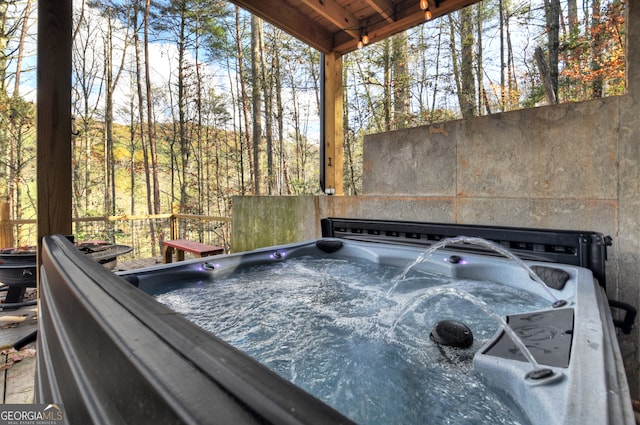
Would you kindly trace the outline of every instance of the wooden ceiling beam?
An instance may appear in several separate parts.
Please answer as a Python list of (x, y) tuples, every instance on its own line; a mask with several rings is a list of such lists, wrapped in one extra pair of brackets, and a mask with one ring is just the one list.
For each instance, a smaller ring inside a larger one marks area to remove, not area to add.
[(379, 15), (387, 22), (390, 23), (394, 23), (394, 11), (395, 7), (393, 3), (389, 0), (365, 0), (368, 5)]
[[(395, 20), (391, 23), (384, 21), (372, 24), (368, 26), (368, 34), (370, 43), (374, 43), (404, 30), (418, 25), (424, 22), (424, 13), (417, 6), (414, 8), (406, 8), (403, 10), (397, 10)], [(347, 37), (343, 34), (339, 33), (334, 36), (334, 50), (343, 54), (353, 51), (357, 49), (357, 42), (353, 42), (351, 38)]]
[[(417, 2), (399, 3), (396, 8), (395, 20), (391, 23), (383, 21), (367, 26), (370, 43), (374, 43), (389, 37), (403, 31), (421, 24), (425, 22), (424, 11), (420, 10)], [(478, 2), (481, 0), (440, 0), (439, 7), (430, 7), (432, 14), (432, 20)], [(348, 53), (357, 49), (357, 42), (343, 33), (337, 33), (334, 37), (334, 51), (344, 54)], [(434, 0), (430, 0), (428, 4), (433, 5)]]
[[(340, 0), (284, 0), (276, 1), (254, 0), (230, 0), (235, 4), (262, 18), (323, 53), (335, 52), (343, 54), (356, 50), (362, 30), (366, 30), (370, 43), (376, 42), (400, 32), (416, 26), (424, 22), (424, 12), (420, 9), (418, 0), (407, 0), (395, 2), (391, 0), (360, 0), (358, 10), (349, 9), (351, 2)], [(481, 0), (429, 0), (430, 9), (434, 19), (480, 1)]]
[(305, 4), (317, 13), (342, 30), (357, 41), (361, 35), (361, 24), (359, 19), (342, 7), (334, 0), (302, 0), (302, 3)]
[(232, 2), (238, 6), (267, 21), (294, 36), (321, 52), (327, 53), (332, 51), (334, 43), (333, 38), (333, 34), (292, 6), (288, 3), (283, 1), (274, 2), (261, 0), (233, 0)]

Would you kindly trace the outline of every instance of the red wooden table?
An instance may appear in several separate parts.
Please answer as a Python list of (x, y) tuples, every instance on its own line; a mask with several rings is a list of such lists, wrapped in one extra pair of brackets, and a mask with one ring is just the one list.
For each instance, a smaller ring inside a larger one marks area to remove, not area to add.
[(183, 261), (184, 259), (185, 252), (189, 252), (193, 254), (197, 257), (203, 257), (225, 253), (222, 247), (181, 239), (175, 240), (167, 240), (163, 241), (163, 257), (165, 263), (172, 263), (173, 253), (175, 249), (177, 261)]

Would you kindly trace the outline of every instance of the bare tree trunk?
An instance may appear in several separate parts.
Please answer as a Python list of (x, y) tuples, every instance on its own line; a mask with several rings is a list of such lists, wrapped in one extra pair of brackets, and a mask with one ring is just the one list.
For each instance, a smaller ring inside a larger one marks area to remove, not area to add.
[(243, 59), (242, 36), (240, 21), (240, 9), (236, 5), (236, 40), (238, 67), (238, 73), (237, 77), (240, 88), (240, 103), (244, 120), (244, 133), (242, 130), (242, 122), (240, 125), (240, 144), (239, 148), (240, 154), (239, 162), (241, 183), (241, 195), (246, 194), (246, 189), (244, 165), (244, 155), (245, 145), (247, 150), (250, 164), (249, 169), (251, 173), (252, 167), (251, 145), (249, 142), (249, 134), (248, 130), (249, 120), (249, 102), (245, 83), (246, 79)]
[[(158, 166), (158, 159), (154, 128), (153, 103), (151, 87), (150, 64), (149, 51), (150, 47), (149, 42), (149, 18), (150, 14), (151, 0), (146, 0), (145, 4), (143, 29), (144, 33), (144, 51), (145, 73), (147, 121), (147, 135), (149, 143), (151, 172), (152, 176), (153, 202), (153, 213), (157, 215), (160, 211), (159, 175)], [(163, 237), (162, 233), (159, 235), (161, 239), (158, 244), (154, 223), (150, 222), (150, 233), (152, 249), (152, 256), (156, 256)], [(144, 124), (141, 119), (141, 126)], [(146, 149), (144, 149), (145, 153), (146, 156)], [(142, 108), (140, 112), (142, 115)]]
[[(390, 39), (385, 39), (383, 42), (383, 79), (383, 88), (384, 92), (383, 99), (384, 123), (384, 131), (390, 131), (392, 128), (392, 99), (391, 90), (392, 78), (391, 71), (392, 67), (391, 63), (392, 61), (391, 44)], [(374, 110), (373, 102), (371, 102), (371, 108)]]
[[(14, 207), (14, 216), (17, 220), (22, 218), (22, 186), (21, 182), (22, 178), (22, 170), (24, 166), (23, 161), (23, 130), (21, 122), (22, 118), (18, 112), (17, 117), (13, 117), (13, 112), (10, 117), (13, 136), (11, 146), (11, 155), (10, 162), (11, 168), (9, 176), (9, 180), (12, 187), (10, 191), (12, 198), (10, 202)], [(21, 227), (18, 228), (16, 240), (19, 244), (22, 240), (22, 236)], [(16, 103), (18, 101), (16, 97)]]
[[(23, 138), (22, 111), (12, 112), (21, 103), (19, 93), (21, 71), (24, 54), (24, 48), (29, 22), (29, 18), (31, 5), (31, 1), (28, 0), (25, 6), (25, 10), (23, 15), (17, 57), (12, 105), (9, 117), (13, 130), (12, 142), (10, 144), (8, 191), (10, 195), (10, 205), (14, 205), (14, 218), (18, 220), (22, 218), (22, 168), (24, 167), (22, 155), (23, 145)], [(21, 229), (18, 225), (16, 239), (19, 243), (22, 240)], [(2, 99), (7, 99), (5, 94)]]
[(0, 101), (5, 101), (7, 96), (6, 80), (7, 60), (7, 49), (9, 40), (9, 36), (7, 33), (7, 25), (8, 1), (0, 1)]
[[(300, 129), (300, 112), (297, 92), (292, 89), (291, 96), (291, 100), (290, 105), (294, 131), (295, 167), (294, 172), (296, 180), (300, 185), (305, 181), (305, 148)], [(290, 68), (288, 75), (290, 87), (295, 87), (295, 71)], [(301, 192), (294, 187), (294, 194), (298, 194)]]
[(568, 0), (568, 16), (569, 28), (570, 40), (572, 41), (578, 36), (579, 32), (579, 25), (577, 7), (577, 0)]
[(259, 157), (262, 132), (262, 105), (261, 92), (262, 88), (261, 81), (261, 59), (260, 42), (262, 31), (262, 19), (252, 15), (251, 20), (251, 39), (252, 61), (252, 82), (253, 86), (252, 95), (253, 129), (252, 135), (253, 143), (253, 163), (254, 195), (260, 195), (260, 182), (261, 182)]
[[(135, 161), (137, 148), (136, 143), (136, 128), (142, 128), (136, 121), (135, 112), (136, 109), (134, 92), (135, 88), (135, 83), (132, 78), (130, 81), (130, 91), (132, 95), (129, 100), (129, 151), (130, 155), (129, 159), (130, 175), (130, 203), (129, 214), (135, 215), (136, 211), (136, 199), (135, 195), (136, 183), (136, 163)], [(137, 33), (134, 37), (135, 47), (137, 51)], [(136, 75), (136, 78), (139, 82), (139, 75)], [(136, 30), (134, 25), (134, 31)]]
[(441, 19), (438, 28), (439, 26), (437, 45), (437, 49), (435, 71), (434, 84), (430, 114), (429, 121), (433, 123), (435, 111), (436, 100), (438, 93), (438, 85), (440, 74), (440, 54), (442, 46), (442, 40), (443, 28), (445, 27), (445, 23), (444, 19)]
[(592, 4), (591, 27), (592, 28), (591, 33), (594, 35), (591, 46), (592, 53), (591, 64), (591, 70), (594, 78), (591, 84), (592, 98), (601, 98), (603, 94), (603, 77), (597, 72), (601, 69), (602, 55), (602, 40), (605, 32), (599, 28), (601, 24), (600, 0), (593, 0)]
[[(273, 102), (273, 87), (271, 73), (267, 74), (267, 69), (265, 55), (261, 53), (261, 82), (264, 94), (265, 116), (266, 145), (267, 163), (267, 194), (272, 195), (274, 191), (274, 183), (273, 150), (273, 116), (272, 112)], [(259, 39), (260, 51), (264, 53), (264, 35), (261, 30)]]
[(486, 94), (484, 90), (484, 81), (483, 76), (484, 72), (483, 63), (483, 24), (484, 18), (483, 14), (484, 8), (482, 2), (476, 4), (476, 36), (477, 40), (476, 47), (477, 47), (476, 54), (476, 76), (478, 84), (477, 111), (478, 115), (482, 114), (483, 105), (488, 114), (491, 114), (490, 106), (486, 100)]
[[(205, 195), (204, 186), (207, 180), (203, 179), (204, 171), (204, 164), (208, 162), (208, 153), (203, 148), (203, 134), (204, 130), (203, 117), (204, 99), (203, 92), (202, 77), (200, 71), (199, 55), (200, 49), (200, 24), (198, 16), (196, 14), (195, 33), (195, 62), (196, 84), (197, 108), (196, 112), (197, 116), (196, 139), (196, 152), (195, 159), (197, 163), (197, 193), (198, 207), (197, 214), (204, 214), (205, 204)], [(201, 222), (199, 228), (200, 240), (202, 240), (204, 230), (203, 228), (204, 222)]]
[[(343, 121), (344, 146), (345, 156), (345, 166), (346, 170), (345, 181), (346, 185), (344, 193), (352, 196), (358, 195), (358, 189), (355, 180), (355, 171), (353, 154), (354, 132), (349, 130), (349, 96), (344, 96), (343, 105), (344, 116)], [(347, 63), (343, 63), (343, 85), (347, 88), (349, 85), (349, 67)]]
[[(241, 162), (242, 164), (242, 150), (237, 148), (238, 140), (242, 140), (240, 132), (236, 131), (230, 132), (223, 129), (224, 135), (223, 140), (216, 144), (217, 162), (217, 170), (220, 170), (220, 165), (224, 164), (225, 175), (224, 182), (224, 188), (230, 191), (232, 184), (232, 169), (236, 169), (236, 175), (238, 182), (235, 188), (242, 193), (244, 189)], [(237, 108), (239, 105), (238, 100), (239, 98), (232, 86), (230, 90), (231, 95), (232, 115), (233, 128), (236, 129), (236, 121), (238, 118)], [(237, 83), (237, 72), (233, 73), (232, 70), (231, 61), (229, 56), (233, 56), (235, 61), (237, 61), (237, 54), (235, 55), (227, 55), (226, 59), (228, 79), (232, 83), (235, 76)], [(232, 145), (236, 148), (235, 152), (239, 152), (240, 160), (231, 162), (230, 154)], [(218, 179), (221, 196), (217, 196), (218, 204), (218, 208), (221, 212), (221, 200), (224, 196), (221, 188), (223, 187), (220, 178)], [(229, 142), (231, 137), (233, 143)]]
[(406, 128), (410, 123), (410, 94), (409, 85), (410, 79), (408, 66), (409, 62), (407, 39), (407, 32), (405, 31), (392, 37), (392, 58), (393, 84), (393, 96), (394, 120), (396, 128)]
[(109, 9), (107, 17), (107, 34), (104, 45), (105, 47), (105, 74), (106, 82), (105, 105), (104, 161), (105, 188), (104, 209), (106, 215), (115, 215), (115, 183), (113, 165), (113, 94), (115, 90), (113, 72), (113, 35), (111, 11)]
[[(286, 153), (284, 149), (284, 111), (282, 95), (282, 71), (279, 53), (278, 54), (273, 55), (273, 66), (276, 101), (276, 108), (278, 140), (279, 160), (278, 187), (278, 194), (281, 195), (285, 194), (290, 195), (288, 176), (286, 165)], [(274, 47), (273, 51), (278, 51), (279, 47), (279, 43)]]
[[(102, 94), (104, 83), (104, 73), (103, 58), (97, 51), (98, 38), (97, 40), (98, 25), (92, 25), (95, 21), (81, 13), (76, 23), (75, 35), (81, 32), (84, 36), (74, 39), (73, 64), (75, 76), (73, 93), (77, 94), (77, 100), (74, 95), (73, 112), (76, 116), (73, 125), (74, 136), (72, 140), (72, 178), (74, 194), (73, 199), (73, 208), (75, 216), (80, 216), (89, 211), (91, 203), (90, 188), (95, 185), (93, 176), (94, 160), (94, 142), (91, 125), (95, 120), (96, 112), (102, 101), (102, 96), (92, 96), (93, 92)], [(76, 222), (74, 225), (75, 233), (81, 233), (84, 228), (84, 223)]]
[[(125, 33), (122, 53), (120, 63), (115, 74), (113, 74), (114, 64), (114, 27), (118, 19), (116, 19), (117, 10), (108, 5), (105, 11), (105, 16), (107, 20), (107, 32), (105, 42), (105, 67), (106, 85), (105, 102), (105, 182), (106, 186), (105, 195), (105, 214), (116, 215), (116, 196), (114, 146), (113, 124), (114, 118), (114, 94), (116, 90), (118, 82), (124, 67), (128, 42), (128, 34)], [(114, 242), (113, 229), (111, 228), (107, 230), (109, 239)]]
[(450, 28), (450, 38), (451, 60), (453, 72), (453, 76), (456, 86), (459, 104), (461, 108), (464, 103), (462, 86), (460, 74), (460, 68), (459, 64), (457, 48), (456, 43), (456, 30), (453, 16), (451, 13), (448, 17)]
[(558, 99), (559, 55), (559, 30), (560, 8), (560, 0), (545, 0), (545, 12), (548, 37), (548, 63), (549, 75), (557, 103)]
[(542, 81), (545, 92), (546, 97), (549, 104), (554, 104), (558, 102), (556, 98), (552, 80), (550, 75), (542, 48), (538, 46), (535, 50), (534, 57), (536, 61)]
[[(23, 218), (23, 191), (27, 186), (25, 171), (28, 163), (34, 159), (35, 155), (33, 150), (29, 148), (30, 143), (28, 142), (35, 130), (35, 107), (29, 102), (27, 102), (18, 97), (12, 97), (9, 104), (7, 105), (9, 110), (8, 119), (3, 121), (3, 127), (8, 131), (9, 139), (9, 149), (10, 153), (9, 158), (9, 200), (11, 207), (13, 217), (17, 219)], [(22, 226), (17, 226), (16, 241), (22, 242)]]
[(462, 95), (460, 98), (462, 100), (461, 109), (463, 118), (469, 118), (475, 116), (476, 106), (475, 100), (476, 94), (474, 76), (473, 72), (474, 66), (473, 50), (475, 41), (473, 27), (473, 17), (471, 8), (465, 8), (460, 11), (461, 23), (461, 63), (460, 76)]
[[(147, 145), (144, 115), (144, 101), (145, 97), (143, 92), (142, 83), (142, 71), (141, 64), (140, 43), (139, 39), (137, 17), (139, 12), (136, 2), (133, 15), (134, 19), (133, 26), (135, 30), (134, 37), (135, 61), (135, 75), (137, 92), (139, 125), (139, 134), (143, 156), (143, 160), (145, 175), (147, 214), (153, 214), (154, 210), (153, 207), (152, 175), (149, 157), (149, 150)], [(156, 256), (155, 231), (155, 226), (151, 222), (149, 227), (151, 242), (152, 256)]]
[(186, 82), (185, 77), (186, 61), (185, 63), (186, 43), (186, 32), (185, 21), (186, 5), (182, 1), (179, 13), (179, 25), (177, 45), (178, 50), (177, 75), (178, 80), (177, 85), (178, 96), (177, 100), (178, 112), (178, 142), (180, 150), (179, 164), (180, 184), (180, 200), (181, 210), (186, 209), (190, 204), (187, 191), (188, 183), (188, 173), (190, 157), (190, 141), (187, 136), (186, 121), (186, 101), (185, 88)]
[[(7, 51), (9, 40), (9, 34), (7, 34), (7, 25), (8, 1), (0, 1), (0, 104), (6, 104), (8, 101), (6, 76), (6, 72), (8, 64)], [(5, 125), (0, 125), (0, 152), (2, 152), (1, 162), (4, 162), (4, 167), (0, 167), (0, 179), (4, 180), (10, 173), (10, 158), (6, 159), (5, 155), (10, 149), (10, 143), (8, 135), (8, 130)], [(0, 111), (0, 121), (5, 122), (8, 118), (8, 112), (4, 107)], [(4, 199), (10, 197), (10, 188), (6, 186), (2, 195)]]
[(419, 82), (417, 92), (418, 109), (420, 116), (420, 122), (421, 124), (427, 110), (427, 105), (428, 101), (427, 96), (427, 89), (428, 85), (427, 80), (429, 79), (428, 74), (429, 67), (428, 62), (428, 55), (426, 54), (429, 38), (426, 34), (426, 30), (425, 26), (421, 26), (418, 31), (417, 45), (419, 46), (417, 64), (418, 62), (419, 70), (417, 77)]
[(499, 0), (499, 17), (500, 39), (500, 98), (501, 110), (504, 112), (506, 109), (506, 79), (505, 74), (506, 70), (505, 51), (504, 43), (505, 35), (505, 30), (504, 26), (505, 18), (504, 5), (503, 0)]
[(19, 97), (19, 91), (21, 76), (22, 63), (24, 55), (24, 48), (26, 36), (27, 36), (29, 20), (31, 8), (31, 0), (27, 0), (25, 7), (20, 35), (15, 75), (14, 88), (13, 97), (15, 98)]
[[(379, 114), (373, 114), (373, 128), (378, 131), (381, 131), (385, 129), (390, 120), (390, 112), (387, 106), (389, 104), (388, 99), (388, 85), (386, 79), (382, 84), (376, 81), (372, 80), (367, 71), (362, 68), (362, 62), (356, 56), (355, 63), (361, 80), (365, 81), (364, 88), (368, 109), (371, 111), (376, 109), (370, 87), (373, 84), (381, 85), (384, 91), (384, 111), (383, 122), (380, 121)], [(383, 44), (386, 41), (382, 41)]]
[(518, 90), (517, 83), (513, 50), (509, 18), (506, 21), (507, 47), (507, 62), (508, 84), (508, 101), (507, 105), (509, 110), (518, 109), (519, 106), (518, 101)]

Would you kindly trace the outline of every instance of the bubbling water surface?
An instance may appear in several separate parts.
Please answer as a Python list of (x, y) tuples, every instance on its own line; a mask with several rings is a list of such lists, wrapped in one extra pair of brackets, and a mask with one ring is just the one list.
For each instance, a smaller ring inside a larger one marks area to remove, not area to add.
[[(422, 296), (431, 288), (460, 288), (485, 302), (500, 316), (545, 308), (549, 302), (529, 293), (494, 283), (452, 279), (422, 271), (407, 272), (402, 286), (387, 295), (393, 280), (402, 270), (362, 260), (309, 257), (301, 257), (274, 264), (247, 267), (217, 280), (214, 275), (209, 281), (177, 282), (154, 296), (161, 302), (252, 357), (293, 383), (317, 397), (360, 424), (527, 424), (526, 418), (509, 397), (489, 387), (472, 368), (472, 355), (497, 331), (498, 323), (470, 301), (443, 293), (428, 297)], [(474, 346), (466, 350), (439, 346), (429, 339), (429, 333), (436, 322), (445, 319), (459, 320), (470, 326), (475, 336)]]

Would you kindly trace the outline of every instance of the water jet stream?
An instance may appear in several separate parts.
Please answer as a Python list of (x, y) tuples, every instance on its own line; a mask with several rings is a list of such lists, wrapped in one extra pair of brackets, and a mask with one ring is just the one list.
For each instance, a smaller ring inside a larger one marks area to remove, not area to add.
[(428, 288), (425, 292), (404, 308), (389, 330), (389, 336), (393, 333), (398, 323), (408, 312), (412, 311), (423, 301), (438, 295), (452, 295), (467, 300), (483, 310), (489, 316), (501, 326), (532, 367), (532, 373), (545, 371), (548, 369), (541, 369), (539, 365), (522, 340), (501, 316), (495, 313), (487, 303), (466, 291), (450, 287), (439, 287), (437, 288)]
[(411, 269), (423, 262), (434, 252), (439, 249), (451, 244), (459, 244), (464, 243), (482, 246), (490, 249), (512, 260), (522, 267), (534, 281), (541, 285), (541, 286), (553, 301), (554, 306), (559, 306), (564, 304), (555, 296), (541, 278), (522, 260), (504, 247), (487, 240), (481, 238), (473, 237), (460, 236), (458, 237), (444, 239), (432, 245), (417, 257), (415, 261), (407, 266), (402, 273), (393, 279), (391, 287), (387, 292), (388, 296), (395, 290), (402, 280), (404, 280)]

